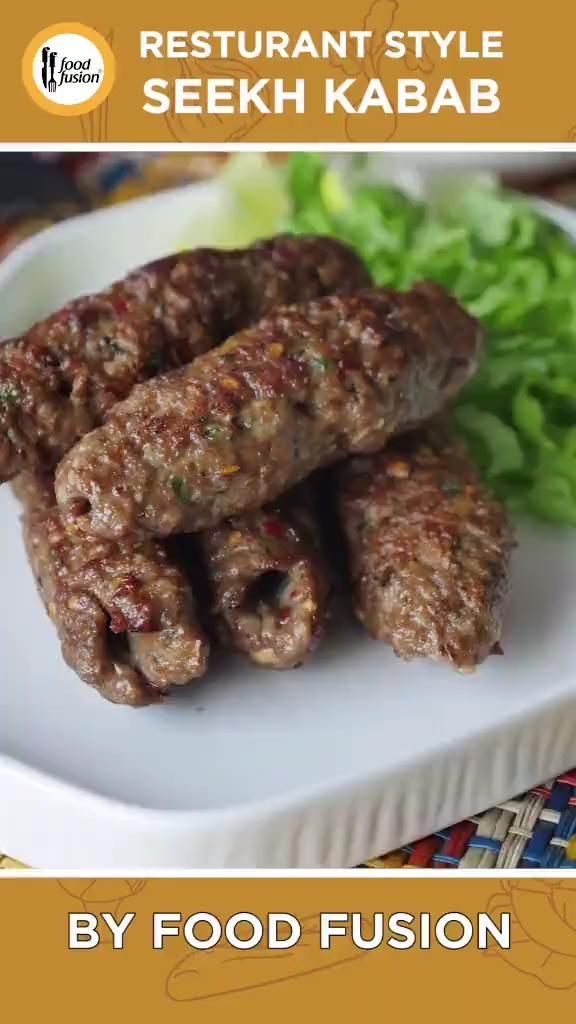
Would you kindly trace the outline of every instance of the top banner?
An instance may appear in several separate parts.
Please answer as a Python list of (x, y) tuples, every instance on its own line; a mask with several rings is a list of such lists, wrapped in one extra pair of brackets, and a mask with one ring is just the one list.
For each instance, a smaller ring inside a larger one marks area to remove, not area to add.
[(576, 24), (576, 8), (570, 0), (557, 0), (547, 6), (544, 19), (537, 5), (521, 9), (516, 0), (493, 0), (463, 5), (455, 0), (362, 0), (358, 3), (317, 0), (313, 5), (300, 0), (278, 7), (256, 0), (240, 5), (229, 0), (204, 8), (178, 2), (162, 5), (145, 0), (137, 5), (78, 0), (71, 22), (67, 5), (32, 2), (10, 10), (10, 29), (0, 41), (0, 80), (4, 99), (0, 127), (0, 141), (7, 143), (163, 143), (212, 146), (216, 144), (355, 144), (361, 147), (386, 143), (571, 143), (576, 137), (576, 98), (570, 82)]

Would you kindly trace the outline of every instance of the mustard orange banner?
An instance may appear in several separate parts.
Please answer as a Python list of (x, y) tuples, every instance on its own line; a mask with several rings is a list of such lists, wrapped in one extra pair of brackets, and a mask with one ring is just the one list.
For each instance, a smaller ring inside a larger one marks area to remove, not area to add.
[(230, 0), (199, 9), (177, 1), (162, 6), (147, 0), (134, 7), (103, 0), (98, 5), (82, 0), (74, 8), (74, 22), (62, 5), (33, 2), (11, 11), (10, 30), (0, 41), (0, 77), (4, 99), (0, 125), (1, 142), (156, 142), (198, 144), (309, 142), (371, 144), (389, 142), (570, 142), (576, 123), (576, 101), (569, 83), (576, 10), (567, 0), (523, 17), (515, 1), (487, 0), (481, 5), (462, 5), (453, 0), (364, 0), (360, 5), (322, 0), (312, 5), (298, 2), (276, 9), (260, 0), (239, 6)]
[(276, 1020), (349, 1019), (353, 1015), (393, 1014), (439, 1022), (452, 1012), (474, 1022), (512, 1011), (527, 1020), (542, 1019), (548, 1013), (570, 1014), (576, 986), (576, 882), (566, 879), (496, 878), (492, 879), (386, 878), (372, 876), (333, 879), (78, 879), (3, 880), (0, 943), (3, 1012), (8, 1020), (30, 1020), (54, 1011), (63, 1022), (112, 1020), (177, 1021)]

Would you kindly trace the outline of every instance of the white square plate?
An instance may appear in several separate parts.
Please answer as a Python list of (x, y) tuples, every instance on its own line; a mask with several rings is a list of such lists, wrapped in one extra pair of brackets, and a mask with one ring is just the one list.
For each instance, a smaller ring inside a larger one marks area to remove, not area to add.
[[(255, 669), (241, 659), (216, 657), (206, 679), (161, 707), (135, 711), (110, 705), (81, 683), (62, 663), (55, 633), (38, 599), (21, 543), (17, 507), (7, 487), (0, 488), (0, 848), (38, 867), (98, 869), (347, 867), (480, 811), (576, 764), (576, 540), (571, 532), (524, 529), (516, 558), (513, 596), (504, 639), (506, 657), (492, 659), (474, 676), (461, 678), (446, 668), (426, 663), (403, 664), (351, 624), (332, 628), (316, 659), (298, 672), (279, 675)], [(20, 331), (76, 294), (97, 289), (135, 265), (180, 248), (184, 233), (205, 245), (207, 211), (226, 201), (216, 184), (189, 187), (69, 221), (28, 241), (0, 266), (0, 337)], [(576, 238), (576, 215), (547, 206), (548, 211)]]

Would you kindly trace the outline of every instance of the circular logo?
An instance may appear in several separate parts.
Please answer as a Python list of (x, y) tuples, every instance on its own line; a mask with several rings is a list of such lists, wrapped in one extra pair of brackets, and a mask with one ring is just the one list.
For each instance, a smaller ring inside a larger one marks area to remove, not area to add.
[(74, 116), (90, 112), (106, 99), (112, 87), (115, 75), (115, 59), (109, 44), (98, 32), (82, 24), (66, 22), (52, 25), (37, 34), (28, 45), (23, 57), (22, 70), (24, 84), (31, 98), (44, 110), (62, 116)]

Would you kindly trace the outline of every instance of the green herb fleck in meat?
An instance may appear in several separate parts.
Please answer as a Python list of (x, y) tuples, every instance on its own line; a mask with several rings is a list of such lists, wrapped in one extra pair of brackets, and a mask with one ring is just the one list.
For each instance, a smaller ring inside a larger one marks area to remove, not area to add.
[(204, 428), (203, 432), (203, 436), (207, 439), (212, 440), (217, 440), (223, 436), (224, 432), (223, 428), (219, 425), (215, 423), (208, 423)]
[(19, 403), (20, 395), (16, 387), (9, 383), (3, 382), (5, 383), (0, 383), (0, 404), (9, 405)]
[(450, 495), (456, 495), (460, 493), (462, 488), (458, 480), (448, 478), (441, 483), (441, 489), (445, 494)]
[(163, 363), (162, 356), (160, 352), (152, 352), (147, 361), (147, 367), (150, 371), (155, 372), (162, 370)]
[(186, 481), (178, 476), (171, 479), (171, 487), (174, 494), (181, 504), (186, 505), (191, 504), (191, 499), (189, 489)]
[(320, 357), (314, 356), (310, 361), (310, 366), (313, 372), (318, 374), (327, 372), (333, 366), (333, 361), (327, 357)]

